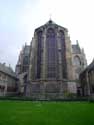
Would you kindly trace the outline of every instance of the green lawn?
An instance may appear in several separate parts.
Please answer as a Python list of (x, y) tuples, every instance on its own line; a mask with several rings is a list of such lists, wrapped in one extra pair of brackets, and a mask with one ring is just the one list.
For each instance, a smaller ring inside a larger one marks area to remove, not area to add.
[(38, 102), (14, 101), (0, 101), (0, 125), (94, 125), (94, 103), (82, 102), (56, 102)]

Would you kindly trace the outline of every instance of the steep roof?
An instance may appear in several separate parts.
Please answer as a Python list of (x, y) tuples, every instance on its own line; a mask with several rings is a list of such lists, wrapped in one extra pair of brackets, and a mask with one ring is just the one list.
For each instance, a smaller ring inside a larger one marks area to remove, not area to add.
[(46, 24), (46, 25), (49, 24), (47, 25), (51, 24), (55, 24), (56, 26), (56, 23), (50, 19)]
[(82, 74), (87, 71), (90, 72), (88, 71), (94, 70), (94, 60), (90, 63), (92, 64), (90, 64), (80, 73)]
[(90, 70), (94, 69), (94, 59), (91, 64), (89, 64), (85, 70), (91, 71)]
[(50, 19), (48, 22), (41, 26), (35, 29), (35, 31), (40, 29), (41, 28), (46, 27), (52, 25), (57, 26), (55, 27), (60, 27), (67, 31), (68, 31), (67, 28), (61, 26), (57, 24), (52, 20)]
[(81, 51), (80, 47), (76, 44), (77, 45), (72, 45), (72, 49), (73, 53), (78, 54), (82, 53), (81, 52)]

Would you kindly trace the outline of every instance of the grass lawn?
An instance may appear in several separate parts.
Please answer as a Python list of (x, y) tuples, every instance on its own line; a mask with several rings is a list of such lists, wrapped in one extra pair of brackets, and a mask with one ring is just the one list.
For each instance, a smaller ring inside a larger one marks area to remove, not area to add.
[(82, 102), (42, 102), (18, 101), (0, 101), (0, 125), (94, 125), (94, 103)]

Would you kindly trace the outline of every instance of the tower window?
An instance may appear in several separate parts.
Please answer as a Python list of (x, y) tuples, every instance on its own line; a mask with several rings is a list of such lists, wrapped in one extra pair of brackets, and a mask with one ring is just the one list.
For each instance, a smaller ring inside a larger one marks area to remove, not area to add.
[(80, 66), (81, 64), (80, 58), (77, 56), (76, 57), (75, 55), (74, 60), (73, 62), (75, 66)]

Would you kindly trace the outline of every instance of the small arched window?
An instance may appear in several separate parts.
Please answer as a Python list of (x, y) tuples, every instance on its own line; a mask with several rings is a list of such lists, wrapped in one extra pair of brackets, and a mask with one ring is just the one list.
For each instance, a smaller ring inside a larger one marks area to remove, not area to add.
[(80, 66), (81, 64), (80, 58), (77, 56), (75, 56), (73, 62), (75, 66)]

